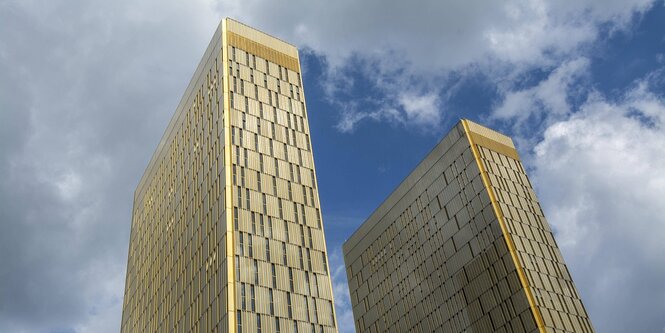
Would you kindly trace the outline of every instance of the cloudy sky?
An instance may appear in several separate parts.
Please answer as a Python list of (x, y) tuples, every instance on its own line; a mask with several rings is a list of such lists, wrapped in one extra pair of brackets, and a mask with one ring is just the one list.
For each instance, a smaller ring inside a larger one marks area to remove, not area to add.
[(665, 4), (661, 1), (640, 0), (428, 1), (268, 1), (82, 0), (22, 1), (0, 0), (0, 332), (119, 332), (133, 192), (220, 19), (228, 15), (300, 46), (317, 168), (341, 332), (354, 332), (340, 245), (461, 117), (469, 118), (513, 136), (597, 332), (665, 332)]

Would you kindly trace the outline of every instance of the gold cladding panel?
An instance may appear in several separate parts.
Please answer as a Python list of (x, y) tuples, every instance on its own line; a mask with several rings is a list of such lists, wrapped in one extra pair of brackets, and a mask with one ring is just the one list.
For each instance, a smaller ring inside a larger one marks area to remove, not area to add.
[(253, 40), (232, 32), (228, 32), (229, 44), (240, 49), (248, 50), (248, 53), (253, 54), (294, 71), (299, 73), (299, 67), (297, 55), (295, 56), (290, 56), (273, 48), (261, 44)]

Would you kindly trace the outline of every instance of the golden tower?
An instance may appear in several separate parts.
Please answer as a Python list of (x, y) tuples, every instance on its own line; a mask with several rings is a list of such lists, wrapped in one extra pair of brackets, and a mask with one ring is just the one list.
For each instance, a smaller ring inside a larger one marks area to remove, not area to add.
[(129, 332), (337, 332), (332, 290), (304, 97), (298, 51), (296, 47), (231, 19), (223, 19), (215, 33), (135, 192), (121, 330)]
[(511, 139), (501, 134), (467, 120), (461, 120), (344, 244), (344, 254), (355, 323), (357, 332), (592, 332), (593, 328), (549, 227)]

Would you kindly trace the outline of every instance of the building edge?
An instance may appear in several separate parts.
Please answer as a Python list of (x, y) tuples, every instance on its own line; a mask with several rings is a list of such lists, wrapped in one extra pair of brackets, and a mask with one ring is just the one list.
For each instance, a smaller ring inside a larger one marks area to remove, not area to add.
[[(485, 168), (479, 154), (478, 149), (474, 140), (474, 133), (470, 129), (470, 121), (462, 118), (461, 122), (463, 126), (473, 154), (474, 159), (478, 166), (483, 184), (489, 196), (492, 207), (499, 224), (502, 233), (513, 262), (516, 268), (520, 282), (525, 292), (531, 311), (533, 315), (539, 332), (546, 333), (545, 326), (539, 309), (536, 304), (532, 291), (529, 285), (528, 280), (524, 271), (523, 264), (521, 263), (511, 235), (506, 225), (506, 222), (491, 185)], [(516, 151), (514, 153), (518, 160), (519, 158)], [(485, 137), (490, 140), (492, 138)]]

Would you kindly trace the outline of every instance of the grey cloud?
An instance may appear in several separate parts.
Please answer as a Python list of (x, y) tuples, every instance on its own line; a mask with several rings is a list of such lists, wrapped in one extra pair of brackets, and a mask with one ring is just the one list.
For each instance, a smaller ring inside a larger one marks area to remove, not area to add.
[[(576, 54), (578, 45), (594, 40), (597, 24), (611, 22), (621, 29), (635, 13), (645, 11), (651, 1), (602, 1), (559, 3), (532, 2), (549, 6), (547, 26), (530, 19), (528, 13), (540, 13), (539, 8), (501, 7), (490, 10), (488, 3), (475, 8), (468, 5), (433, 2), (419, 7), (406, 2), (352, 1), (326, 2), (281, 2), (245, 1), (215, 3), (205, 0), (190, 2), (164, 1), (8, 1), (0, 2), (0, 73), (0, 260), (0, 332), (40, 332), (50, 330), (73, 329), (84, 332), (118, 332), (130, 220), (132, 192), (222, 14), (232, 16), (311, 49), (337, 69), (345, 67), (349, 59), (356, 57), (368, 64), (361, 74), (371, 79), (383, 94), (398, 96), (394, 90), (407, 85), (414, 86), (413, 98), (435, 93), (455, 83), (445, 73), (483, 68), (489, 77), (504, 78), (503, 66), (556, 66)], [(663, 276), (657, 267), (646, 268), (637, 261), (631, 268), (644, 269), (640, 277), (615, 265), (620, 274), (608, 274), (599, 286), (610, 288), (628, 281), (647, 287)], [(377, 119), (400, 123), (396, 117), (407, 115), (395, 99), (374, 103), (390, 113), (357, 119)], [(537, 41), (526, 59), (513, 52), (521, 46), (514, 40), (525, 27), (533, 27), (536, 33), (524, 38)], [(610, 326), (616, 310), (598, 306), (593, 320), (607, 320)], [(588, 288), (594, 271), (573, 272), (583, 288)], [(573, 41), (542, 37), (553, 30), (558, 36), (580, 32), (583, 37)], [(541, 50), (556, 48), (556, 60), (544, 57)], [(330, 72), (326, 82), (347, 82)], [(348, 318), (348, 303), (342, 302), (340, 314)], [(335, 278), (338, 288), (344, 288), (343, 276)], [(628, 259), (600, 257), (621, 264)], [(557, 198), (543, 193), (543, 203)], [(593, 295), (595, 304), (607, 300)], [(655, 263), (652, 257), (643, 257), (646, 263)], [(633, 300), (617, 293), (618, 300)], [(433, 89), (432, 82), (445, 83)], [(584, 265), (572, 260), (571, 266)], [(610, 246), (603, 238), (600, 245)]]
[[(353, 317), (351, 301), (349, 292), (347, 279), (341, 244), (331, 244), (332, 246), (329, 245), (329, 263), (331, 267), (331, 274), (338, 326), (340, 333), (351, 333), (355, 332), (355, 326)], [(328, 219), (328, 223), (332, 222)]]
[[(429, 113), (426, 123), (440, 125), (442, 116), (459, 111), (446, 108), (447, 93), (472, 73), (478, 74), (495, 85), (514, 84), (515, 77), (535, 68), (557, 68), (561, 63), (586, 55), (589, 45), (597, 40), (601, 27), (617, 30), (628, 29), (633, 19), (653, 6), (653, 0), (611, 1), (588, 0), (584, 1), (527, 1), (475, 2), (429, 1), (414, 2), (373, 0), (367, 1), (345, 0), (330, 2), (296, 0), (288, 2), (273, 2), (257, 1), (220, 3), (222, 11), (312, 49), (314, 53), (324, 56), (329, 66), (326, 79), (321, 81), (331, 93), (328, 98), (341, 109), (338, 128), (343, 131), (351, 131), (358, 123), (369, 119), (418, 128), (422, 126), (422, 118), (411, 117), (396, 97), (406, 90), (417, 99), (439, 94), (442, 102), (437, 113)], [(351, 76), (360, 76), (382, 95), (382, 103), (365, 103), (358, 109), (348, 103), (347, 93), (355, 88)], [(389, 117), (384, 116), (383, 110), (393, 110)]]
[(152, 2), (141, 7), (130, 1), (112, 2), (23, 1), (0, 3), (0, 20), (6, 28), (0, 29), (0, 69), (4, 76), (0, 83), (0, 240), (0, 332), (39, 332), (57, 330), (74, 330), (84, 332), (117, 332), (119, 328), (133, 190), (220, 18), (207, 4), (197, 7), (186, 7), (174, 2)]

